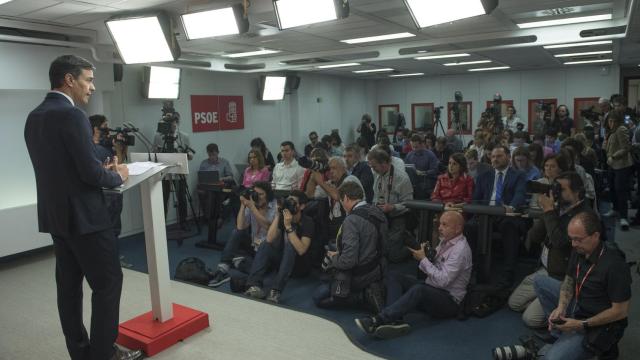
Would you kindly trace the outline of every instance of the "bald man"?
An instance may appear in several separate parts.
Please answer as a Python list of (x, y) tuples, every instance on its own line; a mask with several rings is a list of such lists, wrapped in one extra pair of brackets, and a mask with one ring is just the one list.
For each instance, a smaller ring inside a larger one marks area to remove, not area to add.
[(410, 249), (414, 258), (419, 261), (419, 269), (427, 275), (424, 281), (402, 273), (390, 273), (385, 282), (387, 289), (387, 306), (377, 315), (373, 317), (358, 318), (355, 321), (359, 328), (368, 334), (381, 339), (386, 339), (404, 335), (410, 330), (410, 326), (401, 320), (404, 315), (417, 309), (437, 318), (455, 317), (458, 313), (460, 304), (466, 293), (466, 289), (470, 279), (472, 267), (472, 257), (470, 248), (463, 234), (464, 219), (460, 213), (453, 211), (447, 211), (441, 215), (438, 231), (440, 243), (435, 250), (435, 256), (426, 257), (423, 245), (420, 249)]

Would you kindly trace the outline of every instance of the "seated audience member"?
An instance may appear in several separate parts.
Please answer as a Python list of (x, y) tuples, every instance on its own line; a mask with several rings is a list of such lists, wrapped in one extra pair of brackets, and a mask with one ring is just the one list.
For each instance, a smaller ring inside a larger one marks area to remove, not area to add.
[(542, 147), (543, 153), (544, 158), (545, 158), (550, 155), (552, 155), (556, 153), (552, 148), (546, 145), (546, 139), (544, 134), (535, 134), (533, 138), (533, 143), (536, 144), (540, 145)]
[[(561, 186), (559, 193), (542, 194), (537, 198), (543, 212), (542, 217), (534, 222), (527, 235), (527, 244), (541, 244), (543, 249), (540, 258), (540, 268), (526, 277), (516, 288), (511, 295), (508, 302), (510, 308), (515, 311), (523, 312), (523, 320), (526, 325), (534, 328), (546, 326), (546, 318), (539, 301), (536, 297), (533, 285), (534, 278), (538, 275), (545, 276), (551, 276), (559, 281), (564, 279), (569, 257), (571, 250), (571, 243), (566, 232), (569, 222), (574, 215), (590, 209), (589, 204), (584, 201), (584, 188), (581, 177), (576, 172), (564, 172), (555, 178), (555, 182)], [(559, 199), (554, 197), (559, 195)]]
[(477, 149), (468, 149), (465, 153), (465, 157), (467, 162), (468, 174), (470, 176), (476, 181), (478, 176), (482, 174), (491, 170), (491, 166), (488, 164), (483, 162), (479, 162), (478, 153)]
[(631, 281), (630, 268), (626, 263), (624, 254), (614, 245), (605, 243), (601, 238), (602, 228), (597, 213), (590, 211), (585, 211), (574, 216), (569, 223), (567, 230), (573, 249), (563, 282), (548, 276), (535, 276), (534, 287), (537, 296), (548, 319), (548, 329), (557, 339), (545, 354), (544, 359), (588, 359), (597, 356), (601, 359), (614, 359), (618, 357), (618, 344), (628, 324), (628, 314), (631, 295)]
[(382, 282), (384, 277), (385, 265), (383, 255), (383, 236), (386, 232), (387, 220), (383, 212), (378, 208), (365, 202), (362, 188), (354, 182), (345, 182), (338, 189), (341, 204), (347, 213), (338, 235), (335, 251), (328, 250), (322, 268), (330, 274), (330, 282), (321, 284), (315, 291), (313, 295), (313, 300), (317, 307), (330, 308), (359, 304), (367, 304), (378, 312), (384, 304)]
[(596, 161), (594, 161), (592, 157), (588, 157), (584, 155), (584, 149), (585, 151), (584, 143), (578, 139), (580, 135), (584, 138), (583, 134), (578, 134), (576, 135), (565, 139), (561, 144), (561, 149), (565, 148), (569, 148), (573, 151), (574, 155), (574, 163), (581, 166), (587, 174), (591, 175), (592, 178), (595, 177), (595, 171)]
[(461, 153), (455, 153), (450, 156), (449, 160), (447, 173), (438, 176), (437, 182), (430, 200), (444, 203), (446, 207), (451, 207), (471, 202), (474, 184), (473, 178), (467, 174), (467, 162), (465, 156)]
[(507, 109), (506, 116), (502, 117), (502, 121), (505, 129), (508, 129), (514, 132), (520, 131), (522, 131), (517, 128), (517, 124), (521, 122), (520, 118), (516, 115), (516, 110), (514, 106), (508, 104)]
[(531, 163), (539, 169), (542, 170), (543, 168), (543, 162), (545, 157), (543, 151), (543, 147), (538, 144), (534, 143), (527, 145), (527, 149), (529, 153), (529, 158)]
[(426, 280), (419, 280), (415, 277), (400, 273), (390, 273), (385, 280), (387, 295), (386, 307), (375, 316), (355, 319), (357, 326), (366, 333), (381, 339), (386, 339), (406, 334), (410, 329), (409, 324), (403, 322), (403, 316), (415, 310), (421, 310), (434, 317), (441, 318), (451, 318), (457, 316), (460, 310), (460, 304), (465, 296), (472, 269), (472, 257), (471, 250), (463, 234), (464, 218), (459, 212), (448, 211), (442, 214), (438, 229), (440, 241), (432, 257), (425, 253), (424, 247), (411, 251), (415, 259), (419, 261), (418, 267), (426, 276)]
[(318, 138), (319, 139), (318, 135), (316, 131), (311, 131), (308, 136), (310, 143), (306, 145), (305, 146), (304, 150), (304, 154), (307, 158), (311, 156), (311, 151), (315, 148), (316, 148), (319, 142)]
[(517, 147), (513, 153), (512, 158), (516, 169), (524, 172), (527, 181), (535, 180), (540, 178), (541, 174), (540, 170), (530, 161), (530, 153), (526, 148), (522, 147)]
[(411, 138), (411, 143), (413, 150), (405, 157), (404, 162), (406, 164), (412, 164), (415, 166), (416, 170), (434, 176), (438, 174), (438, 169), (439, 161), (433, 152), (427, 148), (423, 137), (415, 133)]
[(447, 166), (449, 157), (452, 152), (447, 146), (447, 141), (445, 137), (441, 136), (436, 139), (435, 148), (434, 146), (433, 152), (439, 162), (438, 167), (438, 173), (440, 174), (446, 171)]
[[(472, 200), (477, 203), (482, 203), (486, 205), (504, 206), (507, 213), (512, 213), (526, 203), (526, 185), (525, 174), (510, 165), (510, 153), (508, 147), (498, 144), (491, 152), (491, 162), (493, 170), (480, 175), (476, 181)], [(503, 287), (509, 287), (513, 283), (515, 270), (523, 225), (520, 218), (508, 216), (492, 217), (493, 227), (501, 233), (504, 255), (504, 268), (498, 282)], [(476, 231), (470, 231), (469, 235), (474, 236)], [(472, 244), (477, 243), (472, 240)]]
[(425, 147), (428, 149), (433, 151), (437, 138), (432, 132), (428, 132), (428, 133), (424, 135), (425, 143)]
[(459, 136), (456, 135), (455, 129), (448, 129), (446, 133), (447, 145), (451, 151), (451, 152), (455, 153), (456, 152), (462, 152), (464, 146), (462, 141)]
[(545, 145), (553, 150), (553, 153), (557, 154), (560, 150), (560, 147), (561, 143), (557, 136), (558, 136), (557, 133), (552, 130), (550, 130), (545, 133)]
[(261, 151), (252, 149), (249, 152), (247, 161), (249, 166), (245, 169), (243, 176), (243, 181), (242, 185), (246, 188), (251, 188), (256, 181), (266, 181), (268, 182), (271, 176), (269, 169), (265, 164), (265, 160), (263, 156)]
[(410, 139), (411, 139), (412, 133), (409, 129), (404, 129), (402, 130), (403, 138), (402, 147), (400, 152), (405, 155), (409, 153), (413, 150)]
[[(300, 190), (304, 192), (306, 196), (310, 199), (321, 198), (319, 197), (326, 198), (326, 194), (323, 194), (319, 191), (321, 190), (318, 186), (312, 175), (315, 172), (311, 169), (307, 167), (304, 171), (303, 177), (301, 183)], [(316, 162), (316, 164), (321, 164), (328, 165), (328, 153), (323, 149), (319, 147), (312, 150), (310, 160)], [(322, 175), (327, 181), (329, 174), (328, 166), (326, 170), (322, 172)], [(308, 166), (304, 164), (304, 162), (303, 165)]]
[(331, 146), (329, 154), (332, 156), (343, 156), (344, 150), (344, 146), (342, 142), (342, 140), (338, 132), (336, 131), (332, 131), (330, 135), (331, 139)]
[(270, 151), (266, 147), (266, 145), (263, 140), (259, 137), (258, 137), (251, 140), (250, 145), (251, 149), (260, 151), (262, 154), (266, 165), (269, 169), (271, 171), (275, 168), (275, 161)]
[(273, 184), (275, 184), (274, 189), (277, 190), (292, 190), (297, 189), (300, 187), (304, 173), (304, 169), (298, 163), (294, 156), (295, 152), (294, 144), (290, 141), (284, 141), (281, 145), (282, 162), (280, 162), (274, 167), (272, 179)]
[(385, 245), (385, 253), (388, 259), (393, 262), (400, 262), (406, 259), (410, 254), (404, 243), (404, 238), (406, 234), (406, 222), (405, 215), (408, 211), (404, 204), (405, 201), (413, 199), (413, 189), (408, 176), (404, 171), (399, 171), (391, 162), (391, 158), (388, 153), (382, 149), (374, 148), (367, 155), (368, 162), (374, 174), (374, 185), (373, 185), (375, 205), (382, 210), (387, 217), (389, 222), (388, 227), (389, 229), (387, 243)]
[(317, 183), (318, 187), (319, 198), (323, 198), (328, 199), (329, 218), (328, 223), (328, 240), (335, 239), (339, 229), (346, 215), (340, 203), (340, 199), (338, 189), (343, 183), (349, 182), (353, 182), (362, 187), (362, 185), (357, 177), (347, 173), (345, 160), (341, 157), (333, 157), (328, 161), (329, 171), (329, 180), (325, 181), (324, 177), (318, 172), (313, 172), (312, 176), (313, 180)]
[(477, 157), (479, 161), (484, 157), (485, 150), (485, 146), (487, 142), (485, 133), (480, 129), (476, 129), (474, 132), (474, 137), (473, 144), (468, 148), (476, 151), (478, 155)]
[(206, 150), (208, 155), (208, 158), (202, 161), (199, 168), (199, 171), (219, 171), (219, 179), (222, 181), (233, 181), (234, 179), (232, 170), (231, 165), (228, 160), (219, 156), (219, 150), (218, 145), (214, 143), (207, 144)]
[(396, 152), (391, 143), (386, 133), (382, 133), (384, 134), (379, 134), (377, 142), (376, 147), (381, 147), (388, 148), (391, 156), (399, 158), (400, 154)]
[(513, 151), (517, 148), (522, 146), (526, 148), (529, 145), (527, 141), (528, 141), (529, 136), (527, 133), (520, 131), (513, 133), (513, 141), (510, 145), (510, 150)]
[[(277, 205), (270, 184), (266, 182), (255, 182), (252, 188), (255, 194), (240, 197), (240, 210), (237, 215), (236, 224), (236, 228), (227, 242), (222, 252), (220, 261), (217, 265), (217, 270), (208, 285), (212, 287), (216, 287), (230, 280), (229, 271), (233, 264), (233, 260), (240, 250), (244, 250), (250, 257), (254, 256), (256, 251), (262, 242), (266, 240), (268, 230), (275, 216), (277, 209)], [(250, 261), (245, 261), (242, 267), (249, 267)]]
[[(312, 242), (314, 225), (312, 219), (302, 214), (308, 200), (306, 196), (301, 190), (293, 190), (284, 202), (289, 205), (280, 204), (268, 231), (266, 240), (259, 245), (246, 282), (247, 289), (245, 295), (255, 298), (262, 299), (266, 297), (267, 301), (279, 303), (282, 292), (290, 276), (301, 277), (308, 275), (311, 269), (311, 265), (309, 257), (308, 250)], [(269, 270), (276, 271), (276, 275), (268, 296), (263, 289), (263, 281)], [(289, 209), (293, 204), (295, 209), (293, 213)]]
[(514, 140), (514, 132), (508, 129), (504, 129), (501, 135), (500, 144), (510, 147)]
[(378, 149), (383, 151), (389, 155), (391, 163), (396, 169), (398, 171), (402, 172), (406, 174), (405, 164), (403, 160), (400, 158), (396, 156), (395, 157), (389, 147), (377, 145), (372, 148), (373, 149)]
[(372, 203), (373, 195), (373, 174), (370, 167), (368, 166), (367, 162), (362, 160), (361, 148), (357, 144), (347, 145), (345, 149), (344, 158), (347, 165), (347, 170), (350, 175), (353, 175), (359, 179), (364, 190), (367, 203)]
[[(541, 177), (534, 181), (547, 185), (552, 184), (556, 177), (557, 177), (562, 173), (570, 170), (567, 159), (563, 155), (557, 154), (559, 155), (552, 155), (545, 158), (543, 164), (543, 172)], [(534, 208), (540, 208), (537, 199), (539, 194), (532, 194), (529, 207)]]

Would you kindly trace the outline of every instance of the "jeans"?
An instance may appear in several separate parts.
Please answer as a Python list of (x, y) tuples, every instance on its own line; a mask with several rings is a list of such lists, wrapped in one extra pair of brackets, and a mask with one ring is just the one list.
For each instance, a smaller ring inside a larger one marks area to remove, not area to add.
[[(549, 360), (561, 359), (562, 360), (570, 360), (589, 359), (595, 356), (581, 345), (585, 336), (583, 332), (564, 332), (552, 331), (552, 335), (559, 338), (549, 349), (544, 355), (544, 359)], [(536, 276), (534, 279), (534, 288), (542, 306), (546, 317), (557, 307), (559, 297), (561, 282), (548, 276)], [(571, 317), (574, 309), (574, 301), (572, 300), (567, 308), (567, 317)]]
[(347, 298), (339, 298), (331, 296), (331, 282), (324, 282), (315, 289), (312, 295), (312, 298), (315, 305), (320, 308), (338, 308), (355, 307), (363, 303), (362, 291), (352, 291)]
[(536, 295), (534, 287), (534, 279), (538, 276), (547, 276), (547, 270), (542, 266), (540, 269), (524, 278), (509, 297), (508, 304), (511, 309), (518, 312), (523, 312), (523, 322), (529, 327), (537, 328), (538, 327), (543, 327), (547, 324), (546, 317), (539, 300)]
[(388, 306), (384, 308), (380, 315), (385, 322), (392, 322), (400, 319), (406, 314), (417, 309), (421, 310), (434, 317), (442, 318), (455, 317), (458, 313), (459, 307), (450, 294), (445, 290), (437, 288), (420, 281), (415, 278), (401, 273), (392, 272), (385, 278), (385, 283), (387, 290), (387, 302)]
[(628, 219), (628, 199), (630, 199), (630, 178), (632, 174), (633, 167), (627, 167), (622, 169), (612, 170), (612, 181), (610, 185), (611, 196), (613, 204), (613, 208), (619, 213), (621, 219)]
[(282, 291), (285, 287), (286, 283), (289, 278), (294, 267), (297, 254), (293, 246), (288, 240), (284, 241), (284, 245), (282, 237), (280, 241), (276, 241), (271, 243), (265, 241), (259, 246), (252, 264), (247, 282), (247, 286), (263, 286), (263, 280), (269, 269), (277, 269), (277, 273), (271, 289)]
[(230, 238), (227, 242), (222, 252), (220, 262), (217, 268), (226, 272), (227, 272), (231, 264), (234, 257), (240, 249), (247, 251), (250, 255), (254, 255), (255, 252), (251, 245), (252, 245), (251, 232), (250, 228), (242, 230), (234, 229)]

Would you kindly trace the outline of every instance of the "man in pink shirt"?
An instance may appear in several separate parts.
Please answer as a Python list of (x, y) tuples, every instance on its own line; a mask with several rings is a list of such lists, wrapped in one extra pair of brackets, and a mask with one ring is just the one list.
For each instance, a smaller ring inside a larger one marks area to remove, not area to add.
[(406, 334), (410, 330), (410, 326), (401, 320), (404, 315), (415, 310), (421, 310), (434, 317), (442, 318), (455, 317), (458, 313), (460, 304), (466, 293), (466, 289), (471, 276), (472, 264), (472, 257), (471, 250), (463, 234), (464, 219), (460, 213), (453, 211), (447, 211), (441, 216), (438, 230), (440, 239), (440, 243), (435, 250), (435, 254), (425, 254), (424, 247), (417, 250), (411, 249), (413, 257), (419, 261), (419, 269), (427, 276), (424, 281), (402, 273), (390, 273), (385, 282), (387, 289), (387, 305), (378, 315), (371, 317), (359, 318), (355, 320), (358, 327), (366, 333), (381, 339), (387, 339)]

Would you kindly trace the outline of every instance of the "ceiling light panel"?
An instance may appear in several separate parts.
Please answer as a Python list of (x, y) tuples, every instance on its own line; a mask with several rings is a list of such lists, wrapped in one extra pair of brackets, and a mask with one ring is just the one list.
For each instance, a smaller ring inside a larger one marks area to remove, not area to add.
[(612, 14), (601, 14), (597, 15), (578, 17), (573, 17), (569, 18), (548, 20), (531, 22), (519, 23), (515, 24), (520, 28), (524, 29), (528, 28), (532, 28), (561, 25), (590, 22), (608, 20), (612, 19)]
[(131, 18), (127, 18), (107, 20), (106, 25), (123, 61), (127, 64), (147, 63), (156, 62), (174, 61), (175, 59), (166, 37), (161, 26), (159, 16), (155, 15), (150, 15)]
[(489, 63), (492, 61), (490, 60), (477, 60), (477, 61), (457, 62), (452, 63), (448, 63), (442, 64), (445, 66), (462, 66), (467, 65), (480, 64)]
[(181, 15), (182, 20), (187, 38), (191, 40), (210, 37), (239, 34), (239, 30), (232, 7), (226, 8), (199, 12)]
[(416, 60), (428, 60), (446, 58), (465, 57), (467, 57), (471, 55), (467, 53), (456, 53), (456, 54), (436, 55), (426, 56), (422, 56), (414, 58)]
[(489, 0), (456, 0), (436, 1), (414, 0), (404, 0), (405, 4), (418, 28), (422, 28), (463, 19), (488, 13), (492, 11), (497, 5), (497, 1)]
[(382, 35), (367, 37), (350, 39), (342, 40), (340, 41), (349, 44), (356, 44), (369, 42), (373, 42), (389, 40), (412, 37), (417, 35), (407, 32), (398, 33)]
[(336, 68), (345, 67), (358, 66), (362, 64), (358, 63), (354, 63), (356, 62), (352, 63), (335, 64), (325, 65), (316, 66), (316, 68), (321, 69), (325, 69)]
[(277, 19), (280, 29), (286, 29), (294, 27), (333, 20), (338, 18), (335, 6), (334, 0), (276, 0), (273, 4)]
[(610, 62), (613, 60), (611, 59), (599, 59), (597, 60), (589, 60), (577, 61), (565, 62), (564, 65), (573, 65), (582, 64), (599, 63)]
[(394, 78), (401, 77), (407, 77), (422, 76), (425, 74), (423, 73), (409, 73), (405, 74), (398, 74), (390, 75), (388, 76)]
[(468, 71), (473, 72), (485, 71), (500, 70), (508, 69), (511, 67), (507, 66), (499, 66), (501, 67), (496, 67), (480, 68), (468, 69)]
[(569, 53), (559, 54), (553, 55), (556, 57), (567, 57), (586, 56), (592, 55), (607, 54), (611, 54), (613, 50), (605, 50), (603, 51), (593, 51), (589, 52)]
[(576, 47), (589, 46), (604, 45), (608, 45), (612, 44), (612, 40), (604, 40), (600, 41), (587, 42), (575, 43), (559, 44), (553, 45), (549, 45), (543, 46), (543, 48), (548, 49), (565, 48)]
[(267, 55), (272, 54), (279, 53), (282, 51), (274, 50), (264, 49), (262, 50), (254, 51), (238, 53), (227, 54), (223, 55), (224, 57), (235, 58), (247, 57), (263, 55)]
[(358, 74), (369, 73), (385, 72), (389, 72), (395, 70), (392, 68), (380, 68), (378, 69), (359, 70), (353, 72)]

